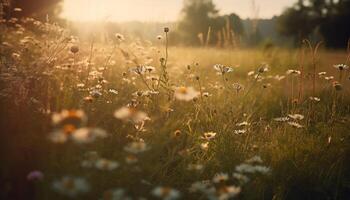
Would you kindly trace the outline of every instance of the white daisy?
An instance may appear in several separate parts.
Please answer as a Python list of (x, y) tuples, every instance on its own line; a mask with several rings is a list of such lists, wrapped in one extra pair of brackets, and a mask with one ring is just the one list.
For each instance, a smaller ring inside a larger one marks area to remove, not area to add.
[(85, 179), (81, 178), (74, 178), (66, 176), (59, 180), (57, 180), (53, 182), (53, 189), (58, 192), (64, 195), (71, 196), (69, 197), (74, 197), (80, 194), (82, 194), (88, 192), (90, 187), (89, 186)]
[(212, 180), (214, 183), (221, 183), (226, 181), (230, 178), (229, 177), (227, 173), (217, 173), (219, 174), (215, 174)]
[(303, 128), (304, 126), (296, 122), (288, 122), (289, 125), (295, 128)]
[(124, 147), (124, 150), (130, 153), (137, 154), (148, 150), (149, 149), (146, 144), (145, 142), (140, 141), (138, 142), (134, 142), (130, 143)]
[(221, 64), (216, 64), (215, 66), (214, 64), (214, 68), (217, 72), (218, 71), (219, 74), (223, 75), (225, 74), (233, 71), (233, 68), (232, 67), (228, 67)]
[(100, 159), (98, 159), (95, 164), (95, 167), (98, 169), (107, 171), (111, 171), (119, 167), (119, 163), (115, 161), (109, 160), (102, 158)]
[(289, 114), (288, 117), (295, 120), (300, 120), (304, 119), (304, 116), (300, 114)]
[(296, 70), (290, 69), (292, 70), (287, 70), (286, 74), (289, 75), (299, 75), (302, 73), (298, 70)]
[(150, 119), (147, 115), (147, 114), (141, 111), (137, 111), (135, 108), (127, 107), (122, 107), (114, 112), (114, 117), (121, 120), (128, 120), (134, 123), (140, 123)]
[(214, 139), (217, 134), (218, 133), (212, 132), (206, 132), (206, 134), (205, 132), (201, 138), (209, 141), (210, 140)]
[(197, 91), (192, 87), (177, 87), (174, 94), (175, 98), (182, 101), (189, 101), (193, 100), (193, 99), (198, 97), (200, 93)]
[(164, 200), (174, 200), (180, 198), (180, 196), (181, 196), (179, 191), (175, 189), (173, 189), (169, 187), (158, 186), (152, 190), (152, 194), (155, 196)]
[(335, 68), (341, 71), (344, 70), (346, 70), (350, 67), (344, 64), (338, 64), (333, 66), (335, 67)]

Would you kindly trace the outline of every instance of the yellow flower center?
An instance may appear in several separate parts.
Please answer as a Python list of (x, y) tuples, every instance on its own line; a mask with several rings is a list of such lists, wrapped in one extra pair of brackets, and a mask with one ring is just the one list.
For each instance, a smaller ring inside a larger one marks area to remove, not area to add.
[(73, 133), (76, 129), (77, 128), (73, 125), (69, 124), (65, 125), (64, 125), (63, 129), (64, 133), (68, 135)]
[(179, 87), (178, 90), (179, 93), (183, 94), (187, 94), (187, 88), (185, 87)]

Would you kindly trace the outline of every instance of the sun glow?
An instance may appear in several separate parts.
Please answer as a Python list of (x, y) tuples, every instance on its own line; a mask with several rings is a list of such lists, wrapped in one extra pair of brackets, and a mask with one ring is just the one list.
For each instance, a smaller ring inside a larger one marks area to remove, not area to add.
[[(65, 0), (63, 8), (63, 16), (66, 18), (77, 21), (97, 21), (106, 20), (111, 17), (111, 13), (113, 13), (112, 7), (108, 7), (109, 3), (113, 3), (113, 0), (105, 0), (105, 3), (101, 3), (101, 0)], [(109, 1), (111, 2), (106, 2)]]
[(178, 13), (176, 12), (169, 12), (169, 8), (176, 8), (176, 11), (180, 9), (181, 4), (175, 1), (156, 1), (134, 0), (69, 0), (65, 0), (63, 6), (63, 10), (62, 17), (75, 21), (130, 21), (134, 20), (143, 21), (165, 21), (176, 18)]
[[(170, 21), (176, 21), (178, 18), (182, 8), (183, 0), (64, 0), (62, 17), (74, 21), (133, 21), (133, 20), (146, 22), (153, 21), (163, 22)], [(242, 18), (248, 18), (252, 17), (251, 0), (241, 1), (243, 0), (213, 0), (221, 14), (228, 14), (233, 12), (237, 14)], [(285, 7), (292, 5), (297, 0), (255, 0), (257, 6), (260, 8), (259, 17), (265, 18), (269, 18), (276, 14), (280, 14)]]

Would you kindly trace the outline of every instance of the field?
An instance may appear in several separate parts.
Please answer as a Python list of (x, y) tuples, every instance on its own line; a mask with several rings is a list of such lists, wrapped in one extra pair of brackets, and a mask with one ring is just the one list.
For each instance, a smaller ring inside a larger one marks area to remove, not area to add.
[(346, 199), (350, 197), (350, 165), (349, 154), (350, 106), (349, 51), (333, 51), (306, 45), (299, 49), (283, 49), (275, 47), (266, 49), (231, 49), (168, 47), (167, 40), (171, 40), (166, 29), (156, 44), (137, 40), (118, 34), (109, 38), (109, 42), (83, 41), (71, 36), (69, 32), (54, 25), (28, 20), (21, 24), (14, 22), (12, 27), (1, 26), (0, 106), (1, 150), (1, 199), (221, 199)]

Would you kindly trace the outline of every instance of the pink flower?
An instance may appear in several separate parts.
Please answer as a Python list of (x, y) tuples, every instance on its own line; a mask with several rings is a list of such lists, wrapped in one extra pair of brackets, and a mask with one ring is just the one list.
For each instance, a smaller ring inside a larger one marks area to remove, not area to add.
[(44, 177), (43, 173), (41, 171), (35, 170), (33, 171), (31, 171), (27, 176), (27, 180), (31, 181), (42, 180)]

